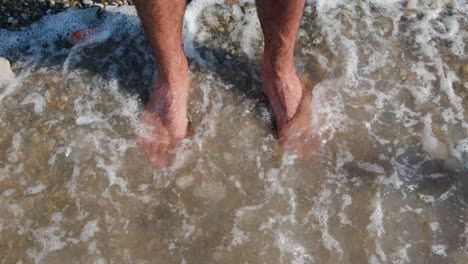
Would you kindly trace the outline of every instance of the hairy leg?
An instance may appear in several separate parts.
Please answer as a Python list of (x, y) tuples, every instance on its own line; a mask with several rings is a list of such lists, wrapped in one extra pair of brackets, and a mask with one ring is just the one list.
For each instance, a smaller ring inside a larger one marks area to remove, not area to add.
[(189, 82), (187, 61), (183, 51), (181, 37), (185, 0), (137, 0), (135, 4), (146, 35), (150, 42), (155, 54), (155, 61), (158, 74), (154, 89), (142, 119), (143, 126), (147, 126), (146, 133), (139, 141), (147, 151), (151, 160), (161, 167), (168, 165), (167, 152), (186, 136), (187, 130), (187, 110)]
[(272, 106), (276, 121), (279, 135), (283, 129), (295, 116), (301, 102), (302, 94), (302, 87), (300, 81), (295, 72), (293, 56), (295, 43), (305, 3), (305, 0), (257, 0), (257, 8), (264, 35), (265, 47), (261, 66), (264, 90)]
[(297, 154), (302, 160), (311, 157), (313, 150), (318, 146), (319, 138), (315, 135), (311, 133), (311, 107), (312, 97), (309, 91), (304, 90), (294, 68), (294, 60), (293, 56), (295, 43), (305, 3), (305, 0), (257, 0), (258, 12), (264, 35), (265, 47), (261, 65), (263, 83), (264, 89), (274, 113), (276, 121), (278, 135), (286, 151)]

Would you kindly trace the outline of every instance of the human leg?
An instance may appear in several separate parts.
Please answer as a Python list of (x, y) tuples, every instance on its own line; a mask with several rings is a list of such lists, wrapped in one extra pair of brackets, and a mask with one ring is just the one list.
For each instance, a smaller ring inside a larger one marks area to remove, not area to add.
[(311, 108), (312, 96), (309, 91), (304, 90), (298, 77), (295, 71), (293, 53), (302, 14), (305, 3), (305, 0), (257, 0), (257, 6), (259, 18), (263, 29), (265, 43), (264, 53), (261, 64), (262, 77), (264, 90), (269, 100), (275, 116), (277, 128), (277, 133), (286, 151), (297, 154), (302, 159), (309, 158), (313, 151), (318, 145), (319, 141), (317, 136), (311, 133)]
[(142, 118), (142, 125), (146, 127), (146, 134), (138, 139), (149, 154), (151, 160), (159, 166), (166, 166), (168, 162), (167, 152), (186, 136), (188, 123), (187, 112), (189, 82), (187, 61), (183, 51), (181, 34), (183, 17), (185, 5), (185, 0), (136, 0), (136, 7), (146, 35), (150, 42), (155, 54), (156, 69), (158, 74), (154, 89)]
[(279, 131), (292, 120), (296, 113), (301, 101), (302, 95), (302, 86), (298, 77), (295, 72), (293, 56), (295, 43), (305, 3), (305, 0), (257, 0), (257, 8), (264, 35), (264, 42), (265, 46), (261, 66), (262, 76), (264, 89), (272, 107), (277, 125)]

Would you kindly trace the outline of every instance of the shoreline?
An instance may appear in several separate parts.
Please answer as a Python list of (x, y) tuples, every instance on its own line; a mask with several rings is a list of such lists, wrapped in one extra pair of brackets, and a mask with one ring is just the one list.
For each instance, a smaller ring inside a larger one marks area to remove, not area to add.
[(18, 31), (23, 27), (28, 26), (45, 16), (58, 13), (69, 8), (73, 8), (84, 9), (92, 7), (96, 7), (104, 8), (108, 6), (112, 6), (133, 5), (133, 0), (18, 0), (0, 0), (0, 29), (5, 29), (13, 31)]

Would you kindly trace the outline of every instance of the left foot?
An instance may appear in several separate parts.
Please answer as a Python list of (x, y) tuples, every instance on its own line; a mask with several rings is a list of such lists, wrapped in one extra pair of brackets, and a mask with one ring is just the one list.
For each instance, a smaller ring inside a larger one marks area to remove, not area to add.
[(181, 62), (174, 67), (170, 67), (171, 71), (164, 71), (160, 70), (154, 91), (149, 101), (146, 109), (140, 119), (141, 130), (137, 134), (137, 141), (141, 147), (145, 150), (151, 163), (160, 168), (168, 167), (174, 161), (175, 157), (173, 151), (186, 136), (188, 123), (187, 114), (188, 94), (189, 88), (188, 65), (186, 59), (181, 54), (180, 59)]

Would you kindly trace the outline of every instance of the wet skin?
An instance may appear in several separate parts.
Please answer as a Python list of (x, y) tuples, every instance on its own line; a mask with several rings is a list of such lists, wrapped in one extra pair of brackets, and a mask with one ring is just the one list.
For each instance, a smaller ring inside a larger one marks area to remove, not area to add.
[[(188, 102), (189, 82), (187, 61), (183, 52), (181, 34), (185, 0), (168, 1), (164, 0), (138, 0), (135, 4), (145, 32), (155, 53), (158, 76), (152, 95), (145, 111), (140, 119), (140, 123), (143, 128), (137, 135), (138, 142), (146, 151), (151, 162), (158, 167), (165, 167), (171, 164), (173, 157), (171, 152), (187, 134), (187, 106)], [(257, 8), (264, 35), (265, 47), (261, 65), (262, 78), (264, 91), (268, 98), (275, 117), (278, 135), (286, 150), (295, 153), (300, 157), (305, 158), (313, 146), (306, 142), (312, 142), (309, 135), (310, 119), (310, 108), (311, 96), (303, 91), (303, 87), (295, 71), (293, 56), (295, 42), (304, 6), (306, 0), (257, 0)]]

